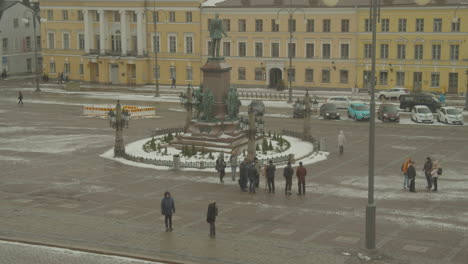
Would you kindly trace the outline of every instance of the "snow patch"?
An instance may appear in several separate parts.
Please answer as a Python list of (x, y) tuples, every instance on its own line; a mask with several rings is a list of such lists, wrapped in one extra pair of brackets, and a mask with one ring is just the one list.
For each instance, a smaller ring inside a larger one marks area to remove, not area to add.
[(203, 8), (204, 7), (211, 6), (216, 6), (216, 4), (226, 1), (224, 0), (206, 0), (206, 1), (202, 3)]

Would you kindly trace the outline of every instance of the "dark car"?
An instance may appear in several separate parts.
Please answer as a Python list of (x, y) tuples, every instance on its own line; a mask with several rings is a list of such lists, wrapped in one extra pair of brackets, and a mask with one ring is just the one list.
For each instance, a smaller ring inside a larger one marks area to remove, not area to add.
[(265, 107), (263, 101), (259, 100), (252, 100), (249, 106), (253, 111), (256, 116), (263, 116), (265, 112)]
[(337, 108), (335, 104), (331, 103), (324, 103), (320, 108), (320, 116), (324, 118), (325, 119), (340, 119), (340, 115)]
[(389, 121), (399, 122), (400, 118), (400, 116), (398, 110), (399, 110), (397, 106), (392, 104), (381, 104), (378, 109), (377, 113), (377, 117), (378, 119), (384, 121), (382, 122)]
[(438, 109), (442, 107), (441, 103), (433, 96), (429, 94), (410, 94), (408, 95), (401, 95), (400, 100), (400, 108), (406, 110), (404, 111), (410, 112), (416, 104), (417, 105), (424, 105), (428, 107), (432, 112), (436, 112), (437, 110)]

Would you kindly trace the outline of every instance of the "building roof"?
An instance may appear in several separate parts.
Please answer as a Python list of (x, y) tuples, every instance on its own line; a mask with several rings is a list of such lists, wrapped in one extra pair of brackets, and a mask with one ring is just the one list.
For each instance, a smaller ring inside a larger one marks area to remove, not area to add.
[[(203, 5), (204, 7), (231, 8), (240, 8), (242, 7), (247, 8), (251, 7), (260, 8), (275, 8), (292, 6), (297, 7), (308, 7), (329, 8), (323, 2), (323, 0), (220, 0), (207, 0)], [(414, 0), (382, 0), (382, 7), (409, 7), (411, 6), (418, 7)], [(369, 7), (371, 1), (367, 0), (338, 0), (336, 7)], [(460, 4), (460, 0), (432, 0), (425, 6), (456, 6)]]
[(5, 11), (14, 5), (18, 3), (22, 3), (19, 1), (8, 1), (0, 0), (0, 20), (4, 12)]

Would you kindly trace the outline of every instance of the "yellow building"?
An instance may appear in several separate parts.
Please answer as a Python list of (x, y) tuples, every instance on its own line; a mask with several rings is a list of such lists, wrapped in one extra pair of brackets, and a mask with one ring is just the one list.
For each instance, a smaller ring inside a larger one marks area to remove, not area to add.
[[(159, 77), (159, 83), (169, 85), (174, 77), (178, 85), (185, 85), (192, 82), (196, 84), (200, 83), (199, 76), (200, 60), (199, 39), (200, 17), (199, 0), (131, 1), (123, 1), (89, 0), (85, 1), (71, 0), (46, 0), (41, 2), (41, 16), (48, 20), (42, 24), (44, 71), (51, 78), (58, 78), (62, 72), (65, 78), (87, 82), (92, 82), (108, 84), (138, 85), (156, 83), (155, 75)], [(155, 62), (156, 48), (157, 49), (158, 71)]]

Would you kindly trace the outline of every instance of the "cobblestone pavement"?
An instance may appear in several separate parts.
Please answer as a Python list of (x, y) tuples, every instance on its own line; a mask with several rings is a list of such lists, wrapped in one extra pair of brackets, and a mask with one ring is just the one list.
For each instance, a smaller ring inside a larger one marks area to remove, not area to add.
[[(466, 211), (468, 183), (466, 171), (468, 170), (467, 127), (377, 124), (376, 177), (377, 225), (377, 251), (364, 251), (364, 213), (367, 195), (367, 134), (368, 124), (364, 122), (311, 120), (312, 131), (316, 137), (326, 137), (331, 153), (328, 160), (308, 166), (307, 196), (285, 196), (281, 190), (284, 186), (280, 169), (277, 173), (277, 190), (275, 194), (265, 192), (265, 180), (261, 181), (261, 189), (255, 196), (240, 192), (235, 182), (218, 183), (215, 173), (162, 171), (128, 166), (98, 157), (113, 146), (114, 133), (105, 120), (81, 117), (81, 103), (115, 103), (110, 100), (86, 98), (74, 95), (53, 95), (25, 93), (25, 106), (19, 106), (14, 103), (15, 91), (0, 90), (0, 238), (13, 239), (146, 257), (154, 259), (180, 261), (186, 263), (390, 263), (443, 263), (466, 264), (468, 256), (468, 215)], [(150, 129), (182, 126), (185, 113), (168, 110), (181, 107), (174, 103), (158, 103), (160, 119), (131, 120), (130, 128), (124, 131), (126, 143), (149, 136)], [(424, 192), (424, 179), (420, 171), (426, 155), (441, 160), (445, 172), (439, 180), (439, 193)], [(416, 195), (402, 190), (401, 163), (406, 156), (412, 156), (417, 162), (418, 174)], [(174, 232), (166, 234), (159, 210), (160, 200), (167, 189), (173, 193), (177, 209), (174, 219)], [(278, 131), (286, 127), (301, 131), (303, 121), (290, 118), (266, 117), (266, 130)], [(209, 230), (205, 220), (208, 200), (217, 200), (219, 208), (216, 240), (208, 237)], [(339, 130), (344, 130), (348, 140), (344, 155), (340, 156), (336, 150), (336, 136)], [(21, 248), (11, 249), (0, 246), (0, 262), (21, 252)], [(267, 109), (272, 113), (283, 114), (285, 109)], [(129, 104), (148, 105), (144, 102), (124, 101)], [(370, 261), (361, 260), (368, 255), (372, 257)], [(45, 103), (28, 103), (31, 99)]]

